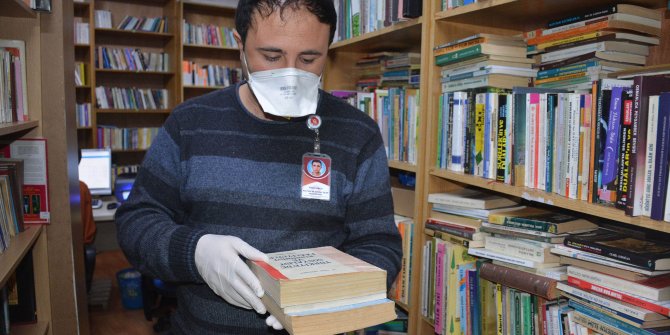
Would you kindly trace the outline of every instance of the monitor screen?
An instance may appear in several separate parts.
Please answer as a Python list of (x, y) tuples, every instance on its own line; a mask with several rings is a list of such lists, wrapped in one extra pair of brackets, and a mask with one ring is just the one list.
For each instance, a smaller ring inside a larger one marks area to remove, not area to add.
[(81, 159), (78, 166), (79, 176), (79, 180), (86, 183), (92, 195), (112, 195), (112, 179), (111, 175), (112, 171), (112, 164), (111, 149), (107, 148), (105, 149), (81, 149)]

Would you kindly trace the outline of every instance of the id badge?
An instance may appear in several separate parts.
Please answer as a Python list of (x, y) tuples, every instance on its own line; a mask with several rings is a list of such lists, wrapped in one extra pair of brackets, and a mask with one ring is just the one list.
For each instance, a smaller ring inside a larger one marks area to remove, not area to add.
[(306, 199), (312, 199), (328, 201), (330, 200), (331, 183), (331, 159), (328, 155), (319, 153), (307, 153), (303, 155), (302, 162), (301, 198)]

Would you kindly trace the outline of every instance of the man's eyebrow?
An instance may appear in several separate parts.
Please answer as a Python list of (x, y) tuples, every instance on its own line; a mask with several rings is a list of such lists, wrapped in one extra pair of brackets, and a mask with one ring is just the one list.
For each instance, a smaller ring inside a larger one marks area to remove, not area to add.
[(260, 51), (261, 51), (277, 53), (282, 53), (283, 55), (284, 51), (282, 49), (274, 47), (260, 47), (256, 49)]
[(310, 55), (319, 56), (323, 55), (323, 53), (317, 50), (305, 50), (307, 51), (303, 51), (299, 54), (304, 55)]

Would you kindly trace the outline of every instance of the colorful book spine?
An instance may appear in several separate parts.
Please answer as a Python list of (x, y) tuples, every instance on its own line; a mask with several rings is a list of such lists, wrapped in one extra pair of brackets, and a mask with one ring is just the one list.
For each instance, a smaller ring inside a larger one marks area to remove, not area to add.
[(616, 161), (618, 156), (619, 146), (621, 107), (621, 101), (624, 87), (614, 87), (612, 90), (609, 111), (609, 116), (606, 139), (605, 138), (604, 156), (602, 186), (600, 199), (612, 203), (615, 199), (616, 194), (611, 191), (616, 191), (617, 166)]
[(656, 139), (657, 145), (657, 153), (655, 163), (655, 175), (653, 183), (653, 187), (651, 211), (651, 218), (655, 220), (663, 220), (665, 211), (665, 195), (667, 189), (670, 153), (670, 92), (664, 92), (660, 94), (658, 108), (658, 131)]

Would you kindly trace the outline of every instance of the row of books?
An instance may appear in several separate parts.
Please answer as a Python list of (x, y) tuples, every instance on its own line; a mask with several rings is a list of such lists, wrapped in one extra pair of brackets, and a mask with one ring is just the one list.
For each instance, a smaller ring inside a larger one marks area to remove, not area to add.
[(169, 71), (169, 54), (165, 52), (150, 52), (135, 48), (113, 48), (100, 46), (95, 49), (95, 60), (96, 68), (101, 69), (126, 70), (129, 71), (148, 71), (165, 72)]
[(89, 81), (88, 76), (87, 67), (86, 63), (82, 62), (75, 62), (75, 67), (74, 65), (75, 71), (74, 70), (75, 80), (75, 85), (79, 86), (83, 86), (88, 85)]
[(100, 125), (97, 130), (97, 143), (99, 148), (110, 148), (113, 150), (145, 150), (150, 147), (151, 143), (158, 133), (159, 128), (154, 127), (136, 128), (120, 128), (113, 126), (106, 126)]
[(582, 89), (589, 90), (591, 82), (604, 78), (609, 74), (616, 71), (638, 68), (646, 64), (646, 59), (649, 54), (649, 47), (659, 45), (660, 39), (662, 15), (661, 11), (628, 4), (614, 4), (577, 15), (557, 19), (548, 23), (546, 27), (526, 32), (522, 35), (528, 44), (528, 54), (532, 56), (541, 70), (535, 81), (536, 87), (559, 88), (575, 90)]
[(158, 89), (126, 88), (98, 86), (95, 91), (97, 103), (97, 107), (101, 109), (133, 109), (137, 110), (160, 109), (169, 109), (168, 93), (167, 89)]
[(420, 17), (422, 13), (422, 0), (386, 0), (382, 1), (370, 0), (336, 0), (335, 5), (338, 21), (335, 37), (335, 41), (345, 40), (378, 30), (396, 23), (408, 20), (408, 19)]
[(82, 128), (91, 127), (91, 103), (76, 103), (76, 119), (77, 127)]
[(346, 101), (361, 110), (375, 120), (381, 131), (387, 155), (390, 160), (404, 161), (415, 165), (417, 161), (418, 123), (420, 112), (420, 93), (419, 89), (401, 88), (389, 88), (387, 89), (377, 89), (372, 92), (342, 91), (331, 91), (333, 95)]
[(233, 35), (233, 28), (208, 24), (197, 24), (189, 23), (183, 20), (182, 28), (183, 34), (183, 43), (186, 45), (202, 45), (233, 48), (238, 48), (237, 43)]
[(168, 33), (167, 16), (159, 17), (137, 17), (128, 15), (117, 25), (116, 29), (135, 31), (153, 32), (162, 33)]
[(186, 60), (182, 62), (182, 75), (183, 85), (188, 86), (222, 87), (226, 87), (238, 83), (242, 78), (242, 69), (212, 64), (200, 65), (194, 62)]
[[(424, 245), (422, 296), (422, 312), (424, 316), (435, 319), (437, 333), (440, 328), (437, 323), (454, 321), (456, 325), (468, 324), (468, 333), (477, 334), (503, 333), (507, 334), (525, 330), (524, 334), (576, 334), (585, 327), (597, 333), (618, 334), (666, 334), (660, 327), (670, 327), (670, 243), (656, 232), (653, 236), (640, 231), (602, 224), (598, 226), (588, 221), (566, 214), (535, 208), (518, 206), (516, 200), (467, 189), (457, 192), (429, 194), (433, 210), (427, 224), (429, 236), (435, 236)], [(446, 295), (448, 301), (465, 297), (478, 303), (479, 312), (466, 313), (461, 306), (460, 313), (450, 317), (448, 306), (439, 306), (442, 293)], [(459, 284), (468, 283), (468, 273), (459, 274), (474, 261), (479, 280), (473, 282), (480, 287), (465, 293), (448, 295)], [(457, 282), (437, 283), (448, 279), (449, 272), (439, 269), (441, 258), (448, 257), (449, 271), (458, 270)], [(457, 252), (465, 250), (480, 260), (468, 259)], [(494, 292), (485, 289), (490, 286), (490, 282), (497, 286)], [(442, 328), (443, 332), (454, 334), (451, 323), (449, 329)], [(480, 319), (469, 320), (472, 315), (482, 315)], [(454, 256), (449, 256), (449, 250), (458, 250)], [(447, 313), (440, 313), (441, 309), (447, 307)], [(440, 257), (442, 247), (446, 252)], [(458, 232), (471, 232), (467, 235)]]
[(108, 10), (95, 10), (94, 13), (94, 24), (95, 28), (111, 29), (113, 27), (112, 22), (112, 12)]
[(18, 40), (0, 40), (0, 123), (20, 121), (26, 121), (28, 109), (27, 101), (26, 76), (26, 65), (25, 42)]
[(372, 91), (377, 88), (398, 87), (418, 87), (420, 80), (420, 54), (412, 52), (377, 52), (368, 54), (364, 57), (358, 59), (355, 65), (355, 70), (358, 77), (356, 84), (357, 89), (363, 91)]
[(441, 0), (441, 9), (442, 11), (449, 10), (459, 7), (479, 2), (476, 0)]
[(20, 159), (1, 158), (0, 161), (0, 255), (8, 248), (11, 243), (11, 239), (15, 237), (24, 230), (24, 219), (23, 215), (25, 198), (23, 197), (24, 175), (24, 161)]
[(88, 22), (83, 22), (81, 17), (74, 17), (74, 40), (75, 44), (86, 45), (90, 44), (90, 26)]

